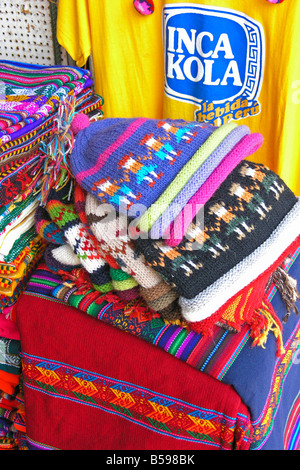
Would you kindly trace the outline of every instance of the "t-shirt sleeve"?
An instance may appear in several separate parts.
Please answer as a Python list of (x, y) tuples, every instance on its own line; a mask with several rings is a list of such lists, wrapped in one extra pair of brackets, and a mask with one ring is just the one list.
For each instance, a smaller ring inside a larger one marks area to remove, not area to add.
[(79, 67), (83, 67), (91, 53), (92, 47), (89, 16), (88, 0), (60, 0), (58, 5), (57, 28), (57, 39), (59, 43), (69, 54)]

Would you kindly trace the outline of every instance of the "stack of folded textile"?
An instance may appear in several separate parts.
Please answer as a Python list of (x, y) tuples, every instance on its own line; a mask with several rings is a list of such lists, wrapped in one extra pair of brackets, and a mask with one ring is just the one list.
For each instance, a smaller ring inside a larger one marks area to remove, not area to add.
[(14, 309), (21, 293), (25, 288), (34, 269), (44, 253), (47, 243), (37, 230), (35, 226), (36, 213), (40, 205), (41, 191), (44, 185), (50, 183), (46, 178), (45, 162), (49, 156), (55, 154), (56, 149), (48, 146), (64, 124), (60, 114), (60, 105), (67, 99), (72, 101), (73, 105), (71, 111), (89, 114), (91, 120), (101, 118), (103, 99), (92, 91), (91, 72), (75, 67), (64, 67), (54, 66), (48, 67), (1, 61), (0, 66), (0, 346), (0, 430), (1, 448), (16, 448), (15, 435), (24, 431), (24, 422), (21, 385), (21, 361), (19, 355), (19, 335), (15, 326)]
[[(75, 117), (72, 126), (76, 135), (74, 147), (69, 156), (71, 175), (64, 187), (52, 189), (48, 192), (43, 214), (39, 214), (37, 221), (48, 219), (50, 237), (56, 236), (56, 241), (48, 245), (45, 256), (46, 264), (55, 272), (61, 274), (66, 282), (66, 289), (59, 291), (60, 298), (67, 302), (71, 294), (70, 284), (84, 291), (84, 285), (92, 300), (98, 299), (98, 306), (105, 299), (132, 311), (134, 316), (139, 311), (161, 317), (166, 322), (174, 322), (202, 334), (209, 334), (215, 324), (238, 332), (245, 323), (249, 326), (255, 344), (264, 345), (269, 332), (273, 331), (278, 341), (278, 352), (282, 350), (282, 327), (265, 295), (270, 278), (299, 243), (300, 227), (300, 202), (279, 177), (263, 165), (253, 163), (246, 159), (262, 145), (263, 139), (260, 134), (252, 134), (246, 126), (229, 123), (217, 128), (207, 124), (180, 120), (126, 119), (106, 119), (90, 124), (85, 122), (81, 129)], [(290, 296), (289, 305), (294, 305), (298, 294), (291, 280), (287, 278), (284, 297)]]

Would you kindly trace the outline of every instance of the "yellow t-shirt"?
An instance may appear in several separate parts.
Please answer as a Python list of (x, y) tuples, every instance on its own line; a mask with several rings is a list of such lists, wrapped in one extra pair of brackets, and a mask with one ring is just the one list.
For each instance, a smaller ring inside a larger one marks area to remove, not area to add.
[(264, 137), (264, 146), (250, 158), (265, 164), (280, 175), (296, 194), (300, 196), (300, 161), (299, 148), (300, 110), (300, 62), (297, 49), (300, 42), (300, 2), (296, 0), (286, 0), (280, 4), (272, 4), (264, 0), (202, 0), (198, 1), (156, 0), (154, 14), (145, 17), (136, 11), (131, 0), (59, 0), (57, 34), (58, 40), (79, 66), (83, 66), (92, 52), (96, 91), (104, 97), (104, 112), (106, 117), (182, 118), (188, 120), (209, 121), (216, 125), (233, 120), (249, 126), (252, 132), (261, 132)]

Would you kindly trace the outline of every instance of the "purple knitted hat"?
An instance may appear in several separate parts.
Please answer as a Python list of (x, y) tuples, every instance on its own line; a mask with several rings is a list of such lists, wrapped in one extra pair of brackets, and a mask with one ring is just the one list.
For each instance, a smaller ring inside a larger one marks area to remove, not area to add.
[(182, 120), (158, 120), (142, 118), (111, 118), (93, 123), (78, 133), (73, 151), (70, 157), (71, 170), (79, 185), (104, 203), (112, 204), (118, 211), (127, 212), (133, 204), (137, 203), (149, 208), (159, 197), (178, 173), (213, 132), (216, 128), (206, 123), (190, 122)]

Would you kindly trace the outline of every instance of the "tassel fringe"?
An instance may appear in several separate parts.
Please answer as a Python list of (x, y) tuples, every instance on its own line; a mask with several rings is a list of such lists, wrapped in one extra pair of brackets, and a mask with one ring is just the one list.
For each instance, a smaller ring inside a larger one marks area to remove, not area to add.
[(298, 316), (298, 309), (296, 305), (296, 301), (300, 299), (300, 295), (297, 288), (297, 281), (290, 276), (284, 269), (281, 265), (273, 273), (270, 278), (269, 284), (274, 283), (279, 291), (287, 309), (287, 313), (283, 319), (283, 322), (286, 323), (293, 310)]
[(69, 168), (68, 157), (72, 151), (74, 146), (74, 137), (71, 126), (75, 113), (75, 96), (69, 96), (59, 103), (58, 114), (54, 124), (54, 127), (52, 132), (53, 136), (52, 140), (47, 144), (41, 143), (41, 151), (45, 154), (41, 159), (41, 164), (40, 173), (42, 173), (41, 182), (41, 204), (45, 205), (49, 191), (53, 188), (57, 189), (64, 186), (68, 182), (71, 177), (71, 173)]
[[(270, 332), (274, 334), (277, 344), (277, 355), (280, 356), (285, 353), (282, 334), (282, 324), (286, 322), (293, 311), (298, 315), (298, 309), (296, 303), (300, 299), (300, 295), (297, 288), (297, 281), (289, 275), (285, 269), (288, 260), (285, 255), (281, 260), (281, 264), (272, 272), (260, 279), (256, 280), (254, 284), (249, 286), (241, 292), (219, 311), (209, 318), (198, 322), (191, 323), (188, 325), (190, 329), (199, 334), (210, 335), (214, 326), (220, 327), (234, 333), (239, 332), (243, 324), (249, 325), (251, 337), (253, 340), (253, 346), (258, 346), (265, 348), (268, 337)], [(268, 297), (269, 292), (273, 285), (277, 288), (286, 307), (287, 312), (282, 321), (278, 318)], [(298, 240), (294, 246), (299, 246)]]
[(287, 322), (293, 310), (298, 315), (298, 309), (296, 305), (297, 300), (300, 300), (300, 295), (297, 288), (297, 281), (288, 274), (283, 266), (285, 262), (272, 273), (266, 286), (265, 292), (268, 292), (272, 284), (276, 286), (286, 307), (287, 313), (283, 318), (282, 323), (277, 316), (270, 302), (264, 301), (261, 308), (256, 310), (251, 323), (251, 336), (254, 338), (253, 345), (257, 345), (265, 348), (266, 341), (270, 332), (273, 332), (277, 342), (277, 355), (280, 356), (285, 353), (282, 335), (282, 324)]
[(273, 333), (276, 339), (277, 345), (277, 356), (282, 356), (285, 352), (283, 343), (282, 330), (282, 325), (274, 310), (272, 306), (269, 302), (263, 302), (261, 308), (256, 310), (253, 317), (250, 327), (251, 327), (251, 336), (253, 339), (253, 346), (259, 346), (264, 349), (270, 332), (274, 332)]

